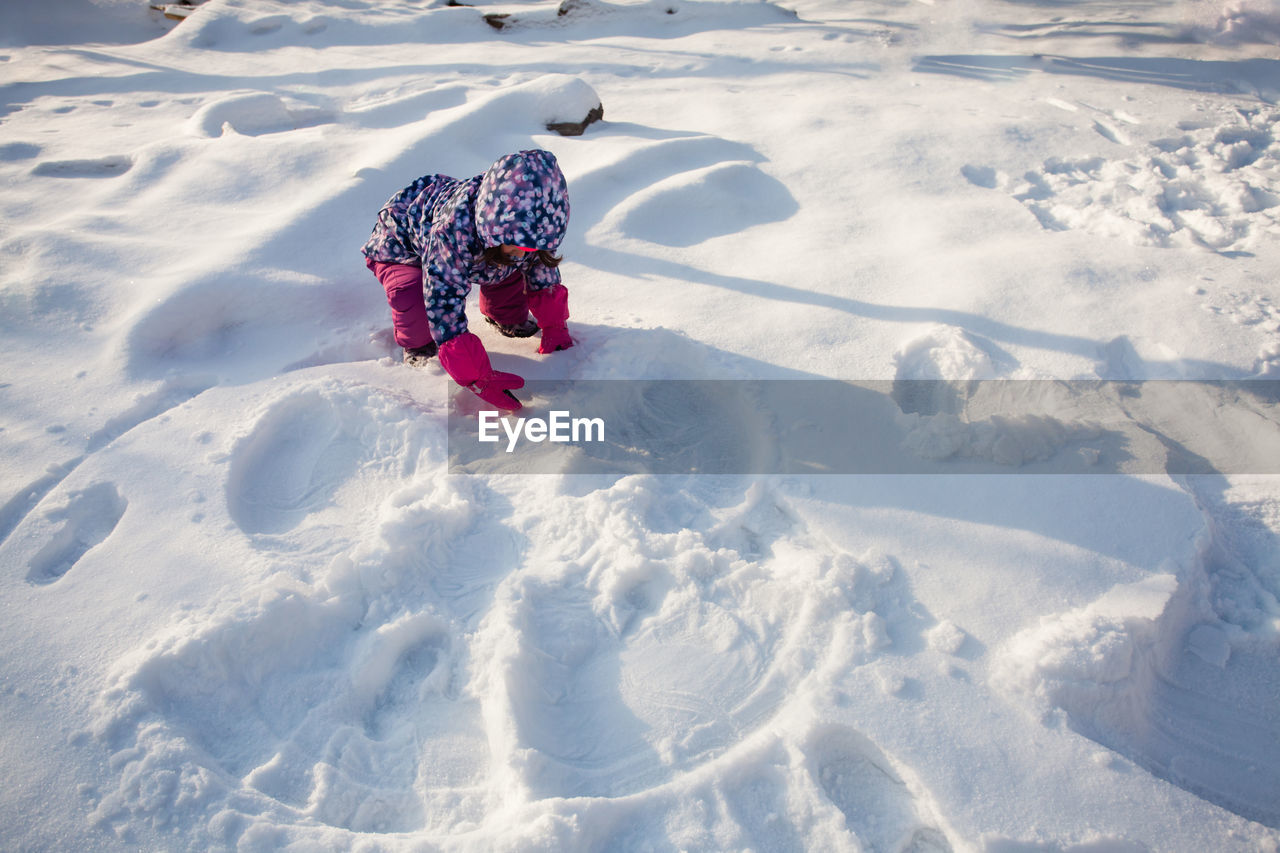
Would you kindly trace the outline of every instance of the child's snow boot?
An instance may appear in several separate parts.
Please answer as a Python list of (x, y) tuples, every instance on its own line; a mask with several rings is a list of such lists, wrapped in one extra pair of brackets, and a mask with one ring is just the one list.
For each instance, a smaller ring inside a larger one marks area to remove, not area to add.
[(437, 354), (438, 348), (434, 341), (430, 341), (427, 345), (421, 347), (411, 348), (404, 348), (403, 361), (407, 366), (418, 368), (424, 368)]
[(526, 318), (522, 323), (511, 325), (500, 323), (492, 318), (486, 317), (487, 322), (495, 327), (503, 335), (507, 337), (520, 338), (531, 337), (539, 331), (539, 327), (535, 320), (531, 318)]

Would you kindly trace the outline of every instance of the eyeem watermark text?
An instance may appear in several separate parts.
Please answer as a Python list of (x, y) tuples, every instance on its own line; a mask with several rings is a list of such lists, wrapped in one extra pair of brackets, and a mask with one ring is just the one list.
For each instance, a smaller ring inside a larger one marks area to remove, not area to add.
[(514, 425), (511, 418), (503, 418), (498, 411), (480, 411), (478, 418), (478, 441), (492, 443), (500, 441), (499, 424), (507, 439), (506, 452), (511, 453), (521, 439), (536, 443), (546, 441), (557, 443), (604, 442), (604, 421), (600, 418), (574, 418), (569, 411), (551, 411), (548, 418), (514, 418)]

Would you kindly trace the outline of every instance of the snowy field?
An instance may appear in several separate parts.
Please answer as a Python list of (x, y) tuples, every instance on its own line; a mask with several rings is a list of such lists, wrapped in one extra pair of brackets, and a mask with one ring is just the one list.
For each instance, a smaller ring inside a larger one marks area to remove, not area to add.
[[(476, 325), (498, 368), (535, 380), (581, 380), (1231, 380), (1280, 378), (1280, 3), (1258, 0), (556, 0), (448, 6), (438, 0), (211, 0), (178, 24), (134, 0), (0, 4), (0, 850), (15, 851), (853, 851), (1087, 853), (1280, 850), (1280, 482), (1261, 468), (1184, 474), (1167, 467), (1080, 476), (1036, 473), (1056, 458), (1108, 461), (1086, 432), (1061, 432), (1040, 456), (1008, 455), (976, 412), (903, 411), (901, 424), (935, 425), (903, 454), (1001, 465), (1001, 475), (624, 475), (584, 463), (549, 474), (449, 474), (448, 413), (470, 404), (436, 366), (418, 372), (400, 365), (382, 292), (358, 253), (384, 200), (422, 173), (470, 177), (515, 149), (550, 148), (568, 176), (573, 211), (564, 251), (576, 348), (547, 356)], [(1219, 447), (1270, 448), (1278, 439), (1275, 395), (1211, 404)], [(801, 409), (772, 422), (729, 407), (716, 426), (735, 441), (801, 427), (829, 413)], [(1183, 444), (1174, 410), (1139, 430), (1172, 459)], [(575, 138), (547, 132), (547, 122), (580, 120), (599, 99), (605, 117)], [(835, 420), (814, 440), (858, 443), (858, 423)], [(875, 412), (898, 401), (868, 393)]]

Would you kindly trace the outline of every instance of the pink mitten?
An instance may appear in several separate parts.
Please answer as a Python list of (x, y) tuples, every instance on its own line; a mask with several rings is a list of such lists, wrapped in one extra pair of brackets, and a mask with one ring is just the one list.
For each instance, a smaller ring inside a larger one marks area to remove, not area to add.
[(556, 285), (550, 288), (529, 293), (529, 309), (543, 331), (538, 351), (544, 354), (572, 347), (574, 342), (568, 333), (566, 323), (569, 316), (567, 290), (563, 285)]
[(459, 384), (469, 389), (483, 400), (503, 410), (512, 411), (520, 409), (523, 405), (509, 390), (524, 387), (524, 380), (515, 374), (493, 371), (489, 358), (479, 338), (468, 331), (445, 342), (439, 349), (438, 358), (445, 371)]

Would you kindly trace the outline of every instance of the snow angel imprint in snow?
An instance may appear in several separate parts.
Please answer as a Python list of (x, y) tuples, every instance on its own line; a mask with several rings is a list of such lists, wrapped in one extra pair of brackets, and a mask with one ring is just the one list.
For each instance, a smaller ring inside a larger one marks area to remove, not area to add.
[(379, 211), (373, 234), (363, 249), (367, 264), (385, 288), (392, 315), (396, 342), (404, 348), (404, 362), (419, 367), (438, 352), (442, 367), (457, 382), (500, 410), (515, 410), (522, 407), (510, 390), (524, 386), (522, 377), (493, 370), (482, 341), (468, 330), (464, 301), (474, 285), (480, 285), (480, 312), (507, 337), (528, 337), (542, 330), (538, 353), (551, 353), (574, 345), (567, 331), (568, 303), (555, 252), (563, 240), (569, 217), (568, 185), (552, 153), (535, 148), (503, 156), (484, 173), (463, 181), (437, 174), (422, 176), (392, 197)]

